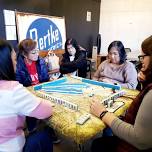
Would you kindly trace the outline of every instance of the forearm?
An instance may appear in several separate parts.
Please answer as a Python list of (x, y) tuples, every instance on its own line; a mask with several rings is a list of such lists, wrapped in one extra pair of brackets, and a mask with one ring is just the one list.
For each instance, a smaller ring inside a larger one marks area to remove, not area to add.
[(138, 140), (136, 136), (135, 131), (132, 125), (125, 122), (121, 120), (112, 113), (108, 113), (103, 117), (102, 121), (110, 127), (115, 135), (124, 140), (128, 142), (137, 147), (138, 144), (137, 143)]
[(29, 116), (35, 117), (39, 119), (43, 119), (47, 118), (51, 116), (53, 112), (52, 106), (49, 101), (43, 101), (45, 100), (41, 101), (41, 103), (31, 112)]
[(92, 79), (95, 80), (97, 80), (98, 82), (99, 78), (99, 71), (97, 70), (94, 74)]
[(144, 135), (141, 134), (140, 129), (119, 119), (116, 119), (112, 122), (111, 127), (111, 128), (114, 134), (120, 138), (126, 141), (136, 147), (140, 149), (143, 149), (145, 145), (141, 142), (141, 138), (142, 139)]
[(91, 79), (98, 81), (98, 77), (97, 76), (93, 76), (93, 78)]
[(110, 80), (108, 81), (114, 83), (112, 84), (116, 84), (116, 83), (120, 85), (121, 87), (131, 89), (136, 89), (137, 83), (137, 81), (134, 81), (122, 82), (112, 79), (108, 78), (105, 79)]
[(102, 120), (107, 126), (111, 127), (113, 121), (117, 118), (113, 113), (107, 112), (102, 119)]
[(126, 141), (131, 143), (132, 144), (136, 144), (137, 142), (136, 136), (135, 136), (136, 134), (133, 126), (124, 122), (117, 117), (116, 117), (114, 113), (106, 112), (106, 108), (97, 100), (96, 99), (91, 103), (90, 110), (92, 114), (93, 114), (102, 120), (105, 124), (111, 128), (115, 135), (119, 137), (120, 138), (124, 139)]
[(106, 109), (97, 99), (93, 99), (90, 108), (91, 113), (98, 117), (99, 118), (101, 118), (104, 123), (110, 127), (115, 135), (122, 139), (131, 144), (139, 149), (146, 149), (151, 148), (152, 142), (152, 134), (150, 134), (151, 129), (152, 131), (151, 115), (152, 103), (151, 105), (152, 90), (145, 95), (145, 96), (140, 107), (136, 116), (135, 122), (134, 125), (127, 123), (123, 121), (117, 117), (112, 113), (107, 112), (107, 113), (103, 114), (106, 110)]

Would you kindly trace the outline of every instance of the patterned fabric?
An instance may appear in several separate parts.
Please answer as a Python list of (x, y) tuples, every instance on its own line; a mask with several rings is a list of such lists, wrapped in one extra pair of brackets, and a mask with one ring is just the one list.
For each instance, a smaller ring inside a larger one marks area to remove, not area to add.
[[(19, 54), (17, 61), (16, 76), (16, 80), (20, 82), (22, 85), (23, 83), (23, 86), (27, 87), (32, 85), (32, 80), (26, 66), (24, 61), (24, 57), (20, 55)], [(40, 57), (36, 63), (36, 66), (38, 74), (38, 78), (40, 83), (43, 82), (47, 82), (49, 80), (48, 69), (45, 63), (45, 61), (41, 58)]]
[(52, 113), (52, 108), (50, 103), (48, 102), (43, 102), (36, 97), (20, 84), (18, 82), (12, 81), (0, 81), (0, 132), (0, 151), (10, 152), (10, 146), (11, 148), (11, 152), (21, 152), (23, 147), (25, 143), (25, 139), (23, 129), (24, 128), (25, 116), (29, 116), (34, 117), (41, 119), (43, 119), (49, 117)]

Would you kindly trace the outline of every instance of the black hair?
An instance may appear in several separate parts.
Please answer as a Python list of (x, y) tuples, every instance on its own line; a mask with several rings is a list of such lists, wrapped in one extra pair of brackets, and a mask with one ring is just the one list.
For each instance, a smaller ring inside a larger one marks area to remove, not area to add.
[(80, 53), (80, 48), (76, 40), (72, 38), (71, 39), (67, 39), (65, 43), (65, 52), (69, 55), (67, 48), (68, 45), (72, 45), (76, 50), (76, 52), (75, 56), (78, 56), (76, 55)]
[(0, 39), (0, 80), (14, 80), (15, 78), (14, 68), (13, 65), (11, 55), (11, 53), (13, 49), (12, 47), (7, 41)]
[(108, 49), (108, 53), (109, 53), (111, 48), (114, 47), (117, 49), (119, 54), (120, 60), (119, 64), (123, 64), (126, 60), (126, 53), (123, 43), (120, 41), (114, 41), (109, 45)]

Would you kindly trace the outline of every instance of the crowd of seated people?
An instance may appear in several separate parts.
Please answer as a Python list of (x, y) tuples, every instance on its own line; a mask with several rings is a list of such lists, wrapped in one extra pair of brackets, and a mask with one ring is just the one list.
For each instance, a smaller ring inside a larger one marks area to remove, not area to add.
[[(1, 104), (1, 116), (0, 114), (1, 123), (0, 128), (5, 130), (1, 133), (0, 140), (0, 151), (10, 151), (7, 147), (11, 146), (13, 150), (18, 152), (22, 151), (27, 152), (41, 150), (40, 152), (48, 152), (53, 151), (53, 136), (56, 136), (53, 130), (47, 127), (42, 131), (35, 130), (37, 127), (37, 123), (38, 119), (42, 119), (50, 117), (52, 114), (52, 108), (51, 104), (36, 97), (27, 91), (24, 87), (30, 86), (49, 81), (48, 69), (44, 59), (39, 56), (39, 50), (37, 49), (37, 45), (35, 41), (31, 39), (24, 39), (19, 44), (19, 53), (16, 58), (16, 53), (10, 44), (4, 40), (0, 40), (0, 86), (1, 84), (0, 95), (2, 97)], [(108, 126), (112, 129), (114, 136), (104, 137), (94, 140), (92, 147), (93, 152), (103, 151), (106, 152), (112, 151), (117, 152), (128, 152), (149, 151), (152, 147), (152, 137), (149, 133), (152, 128), (151, 121), (151, 101), (152, 77), (151, 73), (152, 69), (152, 36), (151, 36), (142, 42), (142, 53), (139, 57), (142, 66), (138, 74), (138, 80), (137, 77), (137, 72), (134, 65), (130, 62), (126, 60), (126, 53), (123, 45), (121, 41), (113, 41), (109, 46), (107, 60), (101, 63), (98, 68), (93, 77), (93, 80), (101, 81), (114, 84), (117, 84), (125, 88), (136, 89), (139, 80), (142, 85), (142, 89), (140, 93), (133, 102), (129, 108), (123, 120), (121, 120), (112, 113), (109, 113), (105, 108), (98, 100), (94, 99), (90, 106), (90, 112), (97, 117), (98, 117)], [(65, 45), (65, 52), (62, 56), (60, 64), (60, 69), (61, 77), (67, 74), (74, 75), (85, 78), (87, 74), (87, 69), (86, 50), (80, 47), (75, 39), (71, 38), (66, 40)], [(26, 117), (27, 126), (30, 133), (26, 139), (23, 131), (25, 118)], [(111, 147), (107, 147), (108, 143), (111, 143)], [(9, 126), (13, 123), (14, 127)], [(17, 120), (15, 124), (13, 121)], [(126, 148), (130, 150), (125, 151)], [(138, 133), (138, 139), (136, 138)]]

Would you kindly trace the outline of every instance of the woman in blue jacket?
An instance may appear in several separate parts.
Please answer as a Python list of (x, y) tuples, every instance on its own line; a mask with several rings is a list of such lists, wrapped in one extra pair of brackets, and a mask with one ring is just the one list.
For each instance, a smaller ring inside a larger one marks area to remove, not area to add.
[(16, 80), (18, 81), (26, 87), (33, 85), (40, 84), (38, 83), (46, 82), (49, 80), (48, 69), (46, 65), (44, 60), (43, 59), (39, 57), (39, 50), (37, 50), (37, 43), (31, 39), (26, 39), (22, 41), (21, 41), (19, 45), (19, 54), (17, 60), (16, 76)]

